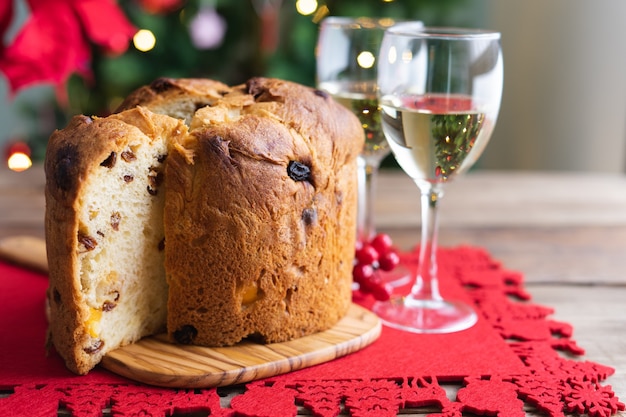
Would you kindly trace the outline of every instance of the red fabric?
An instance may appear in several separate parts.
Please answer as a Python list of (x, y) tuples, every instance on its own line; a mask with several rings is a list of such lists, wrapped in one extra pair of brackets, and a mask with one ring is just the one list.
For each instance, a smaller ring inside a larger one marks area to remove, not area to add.
[[(338, 416), (342, 410), (352, 416), (395, 416), (403, 409), (436, 408), (440, 417), (461, 417), (463, 413), (515, 416), (525, 416), (524, 407), (529, 405), (552, 417), (573, 413), (601, 416), (612, 415), (625, 408), (609, 386), (601, 383), (614, 372), (612, 368), (591, 362), (567, 359), (557, 353), (558, 348), (576, 356), (585, 353), (571, 338), (572, 330), (569, 324), (548, 320), (553, 309), (531, 303), (520, 274), (505, 269), (479, 248), (460, 247), (440, 250), (441, 289), (445, 297), (463, 299), (476, 305), (480, 318), (477, 325), (466, 331), (445, 335), (416, 335), (384, 327), (379, 340), (361, 351), (321, 365), (247, 384), (244, 393), (233, 398), (230, 406), (221, 405), (217, 389), (175, 390), (137, 384), (98, 368), (86, 376), (78, 377), (66, 370), (59, 356), (52, 350), (45, 356), (45, 334), (46, 322), (44, 308), (47, 280), (45, 276), (0, 262), (0, 389), (11, 393), (0, 400), (0, 416), (54, 416), (59, 408), (67, 409), (75, 416), (100, 416), (103, 408), (110, 407), (112, 415), (127, 416), (151, 415), (160, 416), (190, 412), (208, 412), (212, 416), (296, 416), (299, 404), (316, 416)], [(448, 398), (442, 386), (453, 383), (460, 387), (455, 399)], [(356, 293), (355, 301), (368, 307), (373, 300)], [(413, 254), (404, 254), (404, 260), (415, 261)]]

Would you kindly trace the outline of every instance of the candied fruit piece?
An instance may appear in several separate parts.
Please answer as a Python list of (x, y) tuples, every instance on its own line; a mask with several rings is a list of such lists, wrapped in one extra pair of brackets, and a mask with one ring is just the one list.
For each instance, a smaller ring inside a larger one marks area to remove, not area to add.
[(251, 304), (257, 300), (258, 298), (258, 288), (255, 281), (255, 283), (254, 283), (243, 288), (241, 293), (242, 295), (242, 303), (243, 305), (247, 305)]
[(86, 329), (89, 335), (94, 338), (98, 337), (97, 328), (102, 316), (102, 311), (91, 307), (89, 309), (89, 316), (85, 324)]

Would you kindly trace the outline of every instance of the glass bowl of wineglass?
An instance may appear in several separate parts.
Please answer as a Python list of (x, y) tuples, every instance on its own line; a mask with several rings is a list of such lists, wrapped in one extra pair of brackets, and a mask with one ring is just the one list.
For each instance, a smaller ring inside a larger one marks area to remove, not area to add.
[[(327, 92), (337, 101), (353, 112), (359, 119), (364, 129), (365, 137), (365, 144), (358, 161), (357, 249), (371, 241), (377, 235), (373, 210), (378, 171), (382, 161), (390, 152), (389, 145), (382, 132), (381, 123), (381, 113), (378, 100), (377, 69), (376, 60), (385, 30), (398, 22), (389, 18), (372, 18), (328, 17), (322, 21), (316, 48), (317, 70), (317, 84), (319, 89)], [(387, 272), (377, 271), (383, 281), (395, 286), (408, 283), (408, 270), (400, 264), (393, 271)], [(422, 25), (422, 22), (413, 22), (414, 25)]]
[(437, 272), (437, 213), (446, 183), (469, 169), (479, 157), (490, 139), (500, 107), (503, 81), (503, 66), (499, 32), (457, 28), (429, 28), (404, 22), (386, 30), (380, 50), (378, 64), (378, 84), (384, 134), (399, 165), (417, 185), (421, 195), (422, 225), (418, 268), (414, 271), (410, 293), (393, 295), (389, 301), (376, 303), (372, 309), (386, 325), (415, 333), (446, 333), (467, 329), (475, 324), (477, 317), (472, 307), (460, 300), (448, 300), (440, 293)]

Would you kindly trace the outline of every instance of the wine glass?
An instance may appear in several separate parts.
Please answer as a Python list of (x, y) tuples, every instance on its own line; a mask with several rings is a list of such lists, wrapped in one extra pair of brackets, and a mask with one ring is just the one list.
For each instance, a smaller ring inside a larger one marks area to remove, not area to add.
[(422, 228), (418, 267), (414, 272), (412, 287), (409, 294), (392, 297), (389, 301), (376, 303), (372, 309), (386, 325), (415, 333), (445, 333), (463, 330), (473, 326), (477, 320), (477, 315), (471, 307), (461, 301), (444, 299), (439, 292), (437, 272), (437, 210), (443, 195), (444, 184), (471, 167), (483, 151), (492, 133), (500, 107), (503, 79), (503, 67), (499, 33), (490, 31), (454, 28), (426, 28), (405, 23), (388, 29), (385, 33), (380, 50), (378, 68), (378, 82), (384, 134), (399, 165), (414, 181), (421, 192)]
[[(376, 61), (384, 31), (396, 23), (392, 18), (368, 18), (328, 17), (322, 21), (316, 49), (318, 88), (330, 94), (333, 98), (353, 112), (361, 121), (365, 134), (365, 145), (358, 158), (357, 248), (369, 242), (376, 234), (373, 212), (377, 175), (381, 162), (391, 152), (382, 132), (380, 107), (378, 102), (377, 71)], [(408, 283), (408, 270), (399, 265), (393, 271), (385, 273), (378, 271), (379, 275), (387, 275), (382, 279), (394, 286)], [(421, 26), (420, 22), (413, 23)]]

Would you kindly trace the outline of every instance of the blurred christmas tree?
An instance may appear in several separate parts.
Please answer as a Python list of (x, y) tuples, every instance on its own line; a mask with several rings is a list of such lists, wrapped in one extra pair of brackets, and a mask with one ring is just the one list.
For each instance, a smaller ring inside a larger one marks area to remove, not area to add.
[(319, 23), (325, 16), (374, 16), (421, 20), (427, 25), (480, 26), (481, 9), (474, 0), (300, 0), (294, 1), (268, 0), (124, 0), (116, 3), (127, 18), (138, 30), (130, 47), (122, 54), (114, 55), (99, 45), (91, 44), (91, 76), (77, 73), (71, 76), (54, 97), (51, 91), (49, 100), (23, 108), (22, 113), (35, 125), (44, 125), (39, 128), (31, 129), (27, 141), (33, 150), (33, 159), (42, 159), (52, 126), (62, 128), (73, 114), (105, 115), (111, 112), (130, 91), (159, 77), (206, 77), (237, 85), (253, 76), (261, 75), (282, 78), (310, 85), (315, 84), (315, 58), (314, 53)]

